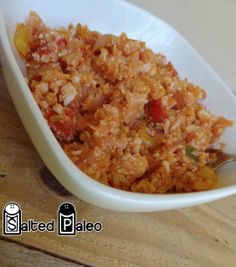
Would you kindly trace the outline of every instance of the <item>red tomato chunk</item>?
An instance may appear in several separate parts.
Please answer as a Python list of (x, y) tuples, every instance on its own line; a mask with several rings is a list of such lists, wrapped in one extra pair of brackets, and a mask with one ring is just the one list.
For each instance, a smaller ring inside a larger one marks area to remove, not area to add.
[(75, 127), (73, 121), (73, 111), (67, 110), (65, 111), (66, 115), (62, 117), (58, 116), (59, 115), (52, 114), (48, 119), (48, 120), (50, 127), (56, 136), (60, 141), (65, 142), (69, 141), (73, 139), (76, 131), (75, 132)]
[(164, 107), (162, 103), (161, 99), (156, 99), (158, 100), (152, 99), (146, 105), (146, 107), (147, 113), (150, 119), (154, 122), (160, 123), (164, 122), (167, 117), (167, 115)]
[(67, 46), (67, 40), (64, 38), (62, 38), (58, 40), (57, 43), (58, 46), (63, 49), (64, 48)]

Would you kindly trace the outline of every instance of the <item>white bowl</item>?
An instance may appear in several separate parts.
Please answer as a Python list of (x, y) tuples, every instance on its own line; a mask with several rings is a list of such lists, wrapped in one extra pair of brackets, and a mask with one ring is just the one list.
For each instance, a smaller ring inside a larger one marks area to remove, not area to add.
[[(25, 20), (30, 10), (36, 11), (48, 25), (55, 27), (68, 25), (70, 22), (86, 24), (91, 28), (102, 32), (118, 34), (125, 31), (129, 37), (146, 41), (148, 47), (164, 53), (177, 69), (182, 78), (186, 78), (206, 89), (208, 97), (204, 103), (215, 113), (236, 121), (236, 98), (223, 82), (189, 44), (174, 29), (158, 18), (124, 1), (116, 0), (72, 0), (62, 1), (50, 0), (46, 1), (36, 0), (1, 0), (0, 5), (2, 12), (0, 12), (0, 52), (4, 74), (13, 101), (20, 117), (33, 143), (44, 162), (61, 184), (78, 197), (97, 206), (114, 210), (127, 211), (155, 211), (172, 209), (191, 206), (225, 197), (236, 193), (236, 180), (234, 176), (236, 165), (224, 168), (222, 182), (217, 189), (203, 192), (160, 195), (143, 194), (121, 191), (99, 183), (87, 176), (76, 167), (65, 154), (46, 123), (38, 107), (33, 98), (22, 73), (24, 69), (21, 60), (15, 50), (12, 40), (16, 24)], [(226, 143), (226, 152), (236, 152), (236, 124), (222, 137), (221, 141)]]

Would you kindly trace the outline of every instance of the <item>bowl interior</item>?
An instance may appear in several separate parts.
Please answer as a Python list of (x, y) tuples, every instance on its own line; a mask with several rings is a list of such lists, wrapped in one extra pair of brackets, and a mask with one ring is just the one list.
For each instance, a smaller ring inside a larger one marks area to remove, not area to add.
[[(145, 41), (148, 47), (157, 52), (164, 53), (167, 57), (174, 65), (182, 78), (186, 78), (196, 84), (201, 86), (206, 90), (208, 97), (204, 101), (207, 107), (215, 114), (224, 116), (235, 121), (234, 126), (226, 131), (220, 141), (226, 144), (225, 149), (228, 153), (236, 153), (236, 144), (235, 140), (236, 132), (236, 98), (224, 83), (204, 61), (192, 47), (171, 27), (163, 21), (136, 7), (129, 5), (124, 1), (116, 0), (112, 1), (108, 0), (97, 1), (91, 0), (76, 0), (58, 1), (52, 0), (48, 1), (32, 0), (23, 0), (19, 1), (13, 0), (2, 0), (1, 5), (6, 24), (7, 32), (11, 46), (13, 52), (23, 74), (25, 74), (24, 64), (15, 49), (12, 40), (17, 23), (24, 21), (27, 17), (30, 10), (34, 10), (39, 14), (46, 24), (52, 27), (57, 27), (66, 26), (70, 23), (76, 24), (79, 22), (82, 24), (87, 24), (90, 29), (96, 30), (105, 33), (111, 33), (118, 34), (124, 31), (131, 38)], [(225, 187), (236, 184), (235, 174), (236, 172), (236, 164), (232, 164), (223, 168), (220, 172), (224, 178), (223, 182), (219, 183), (219, 187)]]

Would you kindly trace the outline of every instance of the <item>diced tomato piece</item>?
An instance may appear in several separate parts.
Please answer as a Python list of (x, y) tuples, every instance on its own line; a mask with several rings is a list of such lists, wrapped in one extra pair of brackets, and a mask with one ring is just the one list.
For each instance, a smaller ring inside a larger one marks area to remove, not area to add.
[(79, 113), (77, 114), (76, 115), (76, 130), (79, 132), (83, 131), (88, 128), (88, 123), (84, 117)]
[(90, 166), (92, 166), (96, 161), (96, 157), (94, 151), (92, 149), (85, 147), (82, 151), (80, 155), (78, 157), (77, 161), (74, 163), (77, 165), (83, 170), (89, 167)]
[(42, 80), (42, 75), (34, 75), (32, 78), (32, 80), (38, 81), (38, 82)]
[(32, 30), (32, 35), (39, 35), (40, 29), (36, 27), (35, 26)]
[(75, 133), (73, 125), (72, 120), (68, 120), (64, 121), (59, 120), (57, 121), (50, 121), (49, 123), (52, 130), (56, 136), (58, 140), (63, 141), (69, 141), (74, 138), (74, 133)]
[(49, 54), (49, 51), (47, 46), (40, 46), (37, 50), (37, 52), (40, 56)]
[(73, 118), (75, 116), (74, 111), (70, 108), (66, 107), (68, 108), (65, 108), (65, 114), (71, 118)]
[(149, 117), (153, 122), (161, 123), (164, 122), (167, 117), (167, 115), (164, 107), (162, 103), (161, 99), (156, 99), (158, 100), (152, 99), (146, 105), (146, 110)]
[(67, 46), (67, 40), (64, 38), (62, 38), (58, 40), (57, 43), (58, 46), (63, 49), (64, 48)]
[(46, 111), (45, 114), (45, 116), (48, 122), (50, 120), (50, 116), (51, 117), (57, 114), (55, 111), (54, 112), (50, 106)]
[(68, 65), (66, 61), (62, 60), (59, 59), (59, 63), (62, 70), (64, 74), (68, 74), (69, 73), (68, 70)]
[(57, 114), (53, 111), (51, 111), (48, 115), (48, 122), (50, 127), (54, 133), (57, 139), (61, 141), (69, 141), (73, 139), (75, 134), (75, 126), (73, 122), (74, 116), (74, 112), (70, 109), (69, 108), (65, 110), (65, 115), (62, 117)]
[(40, 56), (45, 55), (50, 53), (48, 52), (50, 52), (46, 41), (45, 40), (37, 39), (36, 40), (35, 39), (31, 45), (31, 52), (35, 52), (39, 54)]
[(176, 101), (176, 108), (179, 109), (183, 109), (186, 105), (187, 107), (188, 101), (187, 96), (182, 92), (180, 91), (176, 91), (174, 95), (174, 97)]

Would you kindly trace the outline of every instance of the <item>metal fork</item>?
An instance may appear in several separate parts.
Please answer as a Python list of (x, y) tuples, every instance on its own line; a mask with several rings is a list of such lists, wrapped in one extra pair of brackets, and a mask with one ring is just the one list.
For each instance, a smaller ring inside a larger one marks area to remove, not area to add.
[(236, 161), (236, 154), (231, 154), (225, 153), (220, 150), (211, 148), (212, 149), (207, 149), (206, 152), (212, 153), (216, 153), (217, 160), (214, 162), (210, 164), (207, 165), (213, 168), (213, 169), (217, 169), (231, 162)]

